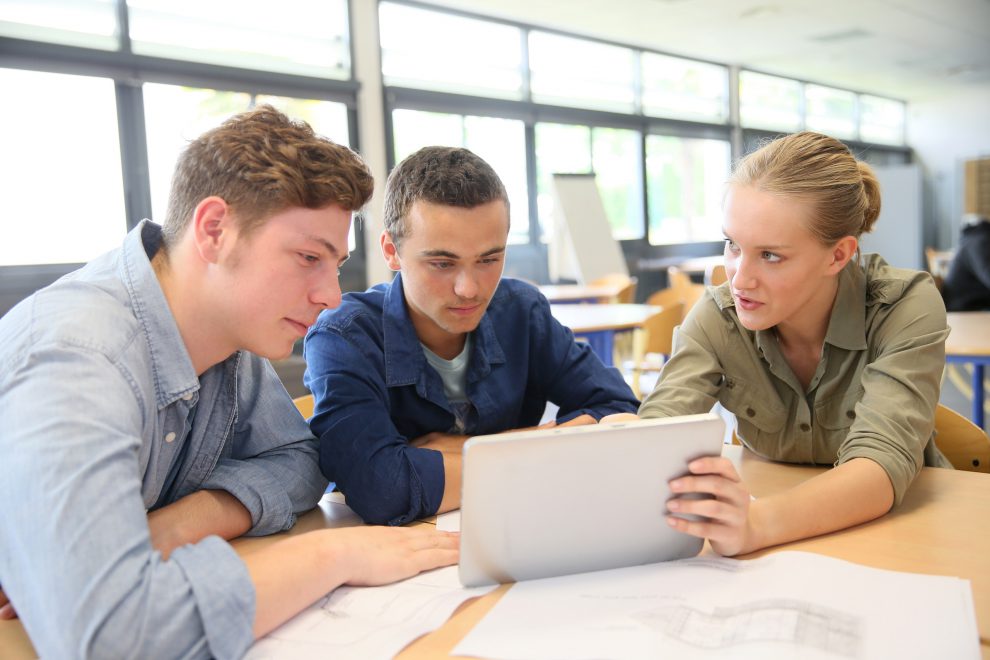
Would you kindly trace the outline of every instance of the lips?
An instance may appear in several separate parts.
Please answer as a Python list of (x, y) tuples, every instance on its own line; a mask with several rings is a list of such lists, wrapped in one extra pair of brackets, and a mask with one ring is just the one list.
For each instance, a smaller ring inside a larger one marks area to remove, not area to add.
[(479, 303), (474, 305), (455, 307), (449, 307), (450, 312), (456, 315), (461, 316), (468, 316), (475, 313), (481, 306)]
[(306, 335), (311, 324), (306, 324), (296, 321), (292, 319), (286, 318), (286, 320), (301, 337)]
[(748, 311), (753, 311), (764, 305), (764, 303), (752, 299), (738, 294), (734, 294), (737, 306), (742, 309)]

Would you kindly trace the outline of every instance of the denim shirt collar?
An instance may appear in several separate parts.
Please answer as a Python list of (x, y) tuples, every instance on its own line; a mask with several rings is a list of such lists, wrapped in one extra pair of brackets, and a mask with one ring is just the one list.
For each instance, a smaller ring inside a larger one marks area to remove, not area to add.
[[(385, 373), (386, 387), (392, 387), (416, 384), (425, 388), (425, 379), (427, 362), (405, 303), (401, 271), (386, 288), (383, 306)], [(505, 363), (505, 355), (497, 338), (490, 316), (486, 311), (474, 333), (474, 345), (468, 368), (468, 383), (475, 382), (490, 374), (493, 364)], [(499, 305), (502, 297), (498, 288), (489, 306)]]
[(146, 337), (151, 363), (158, 409), (162, 410), (180, 398), (192, 396), (200, 388), (200, 382), (157, 277), (151, 265), (151, 259), (162, 246), (162, 234), (160, 226), (148, 220), (143, 220), (139, 225), (129, 232), (122, 247), (121, 278), (127, 290), (131, 305)]

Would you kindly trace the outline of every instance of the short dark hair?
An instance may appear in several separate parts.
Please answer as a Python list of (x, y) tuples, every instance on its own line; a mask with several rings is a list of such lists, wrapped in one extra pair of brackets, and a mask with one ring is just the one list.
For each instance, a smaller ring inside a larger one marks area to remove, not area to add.
[(179, 156), (173, 177), (163, 232), (166, 247), (174, 245), (187, 226), (196, 207), (203, 199), (214, 195), (224, 199), (236, 213), (240, 231), (247, 236), (273, 215), (292, 207), (319, 209), (334, 203), (349, 211), (359, 210), (372, 195), (373, 179), (367, 166), (357, 154), (348, 148), (317, 135), (306, 122), (292, 120), (269, 105), (263, 105), (253, 110), (235, 115), (190, 142)]
[(500, 178), (488, 163), (468, 149), (437, 146), (429, 146), (421, 149), (404, 159), (395, 167), (387, 179), (384, 204), (384, 227), (397, 247), (407, 232), (404, 220), (414, 203), (420, 200), (436, 204), (466, 208), (471, 208), (494, 201), (504, 201), (508, 213), (509, 204), (507, 192)]

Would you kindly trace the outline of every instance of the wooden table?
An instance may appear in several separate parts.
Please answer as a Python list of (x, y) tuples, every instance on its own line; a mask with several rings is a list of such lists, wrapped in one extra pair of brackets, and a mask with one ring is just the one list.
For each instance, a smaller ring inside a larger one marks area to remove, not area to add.
[(986, 366), (990, 364), (990, 312), (949, 312), (948, 317), (948, 324), (951, 330), (946, 342), (946, 361), (954, 363), (969, 363), (973, 364), (972, 383), (972, 421), (981, 428), (985, 428), (984, 408), (985, 404), (984, 379)]
[(562, 284), (558, 285), (543, 285), (538, 287), (540, 292), (552, 303), (562, 304), (585, 303), (610, 303), (621, 290), (621, 287), (616, 286), (602, 285)]
[[(925, 467), (912, 485), (899, 508), (879, 520), (811, 539), (786, 544), (746, 556), (751, 558), (783, 550), (809, 551), (883, 569), (961, 577), (971, 581), (983, 659), (990, 660), (990, 559), (990, 527), (985, 524), (985, 512), (990, 510), (990, 475)], [(488, 595), (465, 603), (442, 627), (410, 644), (398, 657), (404, 660), (447, 658), (454, 647), (483, 617), (512, 585), (504, 585)], [(791, 487), (821, 472), (826, 468), (801, 467), (768, 462), (737, 446), (726, 446), (722, 453), (736, 461), (751, 492), (759, 498)], [(360, 524), (359, 518), (329, 495), (317, 509), (302, 516), (290, 535), (319, 528)], [(0, 621), (0, 657), (10, 660), (33, 657), (33, 649), (19, 621)], [(233, 542), (237, 551), (243, 555), (283, 537), (277, 534), (271, 537), (243, 539)]]
[(616, 332), (631, 330), (640, 327), (646, 319), (660, 311), (662, 307), (638, 304), (611, 304), (597, 305), (593, 304), (579, 305), (556, 304), (551, 306), (551, 314), (563, 325), (571, 329), (574, 334), (585, 338), (592, 349), (607, 366), (612, 366), (613, 360), (614, 336)]

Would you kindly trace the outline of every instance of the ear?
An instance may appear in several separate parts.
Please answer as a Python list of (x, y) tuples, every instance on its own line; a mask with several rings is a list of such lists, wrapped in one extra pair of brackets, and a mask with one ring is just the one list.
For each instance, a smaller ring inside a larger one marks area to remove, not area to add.
[(846, 236), (838, 240), (830, 250), (829, 256), (830, 262), (828, 265), (828, 274), (836, 274), (842, 270), (855, 255), (859, 247), (857, 238), (853, 236)]
[(389, 268), (394, 271), (401, 271), (401, 266), (399, 259), (398, 249), (396, 245), (393, 241), (387, 230), (384, 230), (380, 237), (380, 244), (383, 255)]
[(193, 239), (198, 252), (204, 261), (208, 263), (217, 263), (224, 244), (232, 244), (236, 234), (229, 205), (221, 197), (211, 196), (200, 201), (194, 210), (192, 225)]

